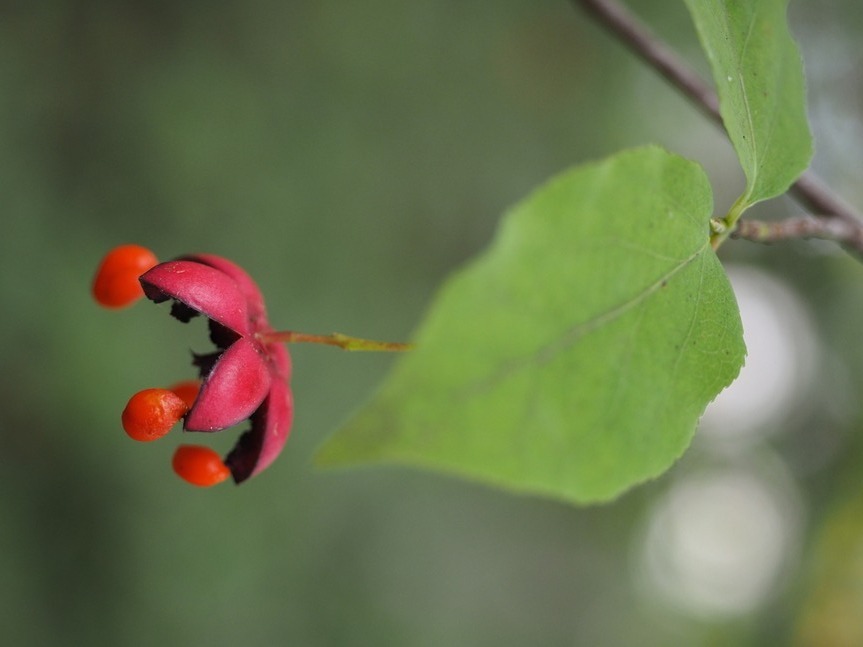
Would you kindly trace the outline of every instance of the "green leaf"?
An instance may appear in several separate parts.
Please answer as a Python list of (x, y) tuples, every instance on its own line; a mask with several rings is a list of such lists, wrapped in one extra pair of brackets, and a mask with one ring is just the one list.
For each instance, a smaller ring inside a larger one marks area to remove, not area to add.
[(701, 167), (656, 148), (644, 148), (568, 171), (541, 188), (507, 215), (490, 249), (446, 283), (417, 335), (417, 349), (402, 357), (375, 398), (320, 449), (318, 463), (328, 465), (375, 461), (395, 461), (453, 472), (518, 491), (538, 493), (577, 502), (601, 501), (666, 470), (688, 445), (698, 419), (708, 402), (736, 377), (744, 354), (739, 314), (727, 278), (708, 242), (712, 197)]
[(746, 175), (747, 188), (733, 209), (733, 221), (744, 210), (756, 202), (782, 194), (808, 166), (812, 155), (812, 146), (805, 106), (805, 89), (801, 58), (788, 29), (786, 16), (787, 0), (686, 0), (711, 65), (725, 125)]

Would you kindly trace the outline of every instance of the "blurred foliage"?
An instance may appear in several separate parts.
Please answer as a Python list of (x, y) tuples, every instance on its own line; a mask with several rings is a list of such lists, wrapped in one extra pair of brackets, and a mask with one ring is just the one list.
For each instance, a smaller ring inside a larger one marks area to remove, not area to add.
[[(642, 587), (635, 557), (654, 502), (705, 455), (698, 447), (667, 476), (603, 508), (574, 509), (406, 470), (316, 472), (308, 463), (316, 445), (371, 393), (392, 359), (342, 354), (322, 347), (294, 350), (297, 417), (287, 451), (267, 473), (242, 487), (192, 490), (169, 473), (175, 441), (134, 445), (119, 431), (118, 414), (131, 392), (191, 375), (188, 351), (206, 345), (201, 327), (182, 328), (161, 309), (144, 304), (118, 314), (101, 311), (88, 300), (90, 275), (106, 248), (129, 240), (152, 247), (162, 258), (196, 250), (226, 255), (246, 267), (265, 289), (274, 323), (294, 329), (396, 339), (408, 337), (440, 279), (487, 243), (502, 210), (564, 166), (651, 141), (703, 162), (715, 186), (717, 208), (726, 208), (744, 185), (729, 144), (685, 102), (563, 1), (361, 2), (124, 2), (51, 0), (0, 4), (0, 174), (4, 229), (0, 242), (4, 386), (0, 393), (0, 430), (3, 440), (0, 506), (0, 625), (9, 644), (597, 645), (772, 644), (793, 638), (796, 617), (818, 614), (817, 592), (848, 584), (812, 558), (813, 538), (859, 486), (861, 349), (863, 267), (828, 247), (803, 244), (766, 249), (730, 243), (724, 257), (756, 264), (788, 279), (812, 307), (825, 359), (817, 391), (758, 448), (787, 464), (805, 512), (801, 551), (772, 597), (741, 617), (703, 617), (665, 606)], [(810, 101), (820, 169), (854, 203), (861, 205), (860, 98), (859, 6), (851, 0), (792, 5), (792, 21), (810, 71)], [(705, 71), (682, 3), (638, 2), (639, 12)], [(783, 199), (757, 208), (761, 217), (792, 212), (794, 205)], [(852, 523), (844, 547), (863, 537)], [(230, 431), (214, 441), (219, 450), (231, 445)], [(710, 460), (739, 461), (732, 452)]]

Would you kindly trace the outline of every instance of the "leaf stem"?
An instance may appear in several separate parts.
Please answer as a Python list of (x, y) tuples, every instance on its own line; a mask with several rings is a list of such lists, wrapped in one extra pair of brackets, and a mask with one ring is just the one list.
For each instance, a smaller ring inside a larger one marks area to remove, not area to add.
[[(724, 126), (716, 93), (684, 61), (678, 54), (667, 45), (633, 14), (616, 0), (571, 0), (573, 4), (582, 8), (607, 29), (640, 58), (650, 65), (718, 125)], [(807, 169), (789, 189), (790, 193), (806, 208), (817, 214), (818, 218), (841, 220), (847, 227), (858, 231), (854, 238), (863, 238), (863, 215), (839, 196), (812, 171)], [(712, 240), (715, 249), (724, 240), (723, 236)], [(859, 246), (851, 245), (858, 250)]]
[(719, 219), (720, 226), (713, 226), (710, 239), (711, 245), (714, 250), (718, 249), (721, 245), (731, 234), (735, 230), (748, 203), (748, 197), (745, 193), (738, 198), (723, 218)]
[(264, 343), (314, 343), (335, 346), (348, 351), (371, 351), (398, 352), (410, 350), (415, 346), (409, 343), (377, 341), (353, 337), (339, 333), (334, 333), (326, 335), (311, 334), (285, 330), (287, 331), (273, 331), (262, 333), (258, 333), (257, 337)]

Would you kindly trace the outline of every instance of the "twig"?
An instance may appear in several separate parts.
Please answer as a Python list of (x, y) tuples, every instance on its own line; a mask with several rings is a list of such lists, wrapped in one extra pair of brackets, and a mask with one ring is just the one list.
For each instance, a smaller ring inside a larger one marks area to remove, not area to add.
[[(614, 0), (571, 0), (575, 6), (579, 5), (618, 38), (626, 46), (655, 69), (717, 124), (723, 125), (716, 93), (681, 58), (626, 8)], [(839, 218), (850, 227), (863, 231), (863, 215), (840, 197), (811, 171), (807, 170), (790, 188), (790, 192), (804, 207), (823, 218)]]
[(748, 219), (740, 219), (730, 237), (761, 243), (771, 243), (785, 240), (814, 238), (835, 241), (858, 252), (863, 252), (863, 229), (839, 218), (804, 215), (771, 222)]
[(717, 96), (713, 89), (668, 46), (626, 8), (613, 0), (571, 0), (575, 6), (579, 5), (596, 20), (604, 26), (626, 46), (638, 56), (643, 59), (686, 96), (713, 121), (723, 128), (723, 124)]

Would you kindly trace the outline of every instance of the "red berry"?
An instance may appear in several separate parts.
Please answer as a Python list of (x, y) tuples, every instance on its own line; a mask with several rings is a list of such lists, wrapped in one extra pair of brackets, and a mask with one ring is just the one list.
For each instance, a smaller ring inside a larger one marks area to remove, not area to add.
[(153, 441), (165, 435), (187, 412), (189, 408), (183, 398), (168, 389), (147, 389), (137, 393), (130, 399), (121, 416), (123, 427), (127, 434), (132, 438), (139, 441)]
[(172, 462), (173, 469), (178, 476), (189, 483), (201, 487), (209, 487), (220, 483), (228, 478), (231, 474), (230, 470), (223, 462), (220, 456), (213, 450), (207, 447), (192, 445), (180, 445), (175, 452)]
[(138, 280), (139, 276), (159, 263), (152, 251), (142, 246), (131, 244), (125, 244), (112, 249), (103, 259), (96, 273), (92, 288), (94, 298), (100, 305), (110, 308), (120, 308), (130, 305), (143, 296), (143, 291)]

